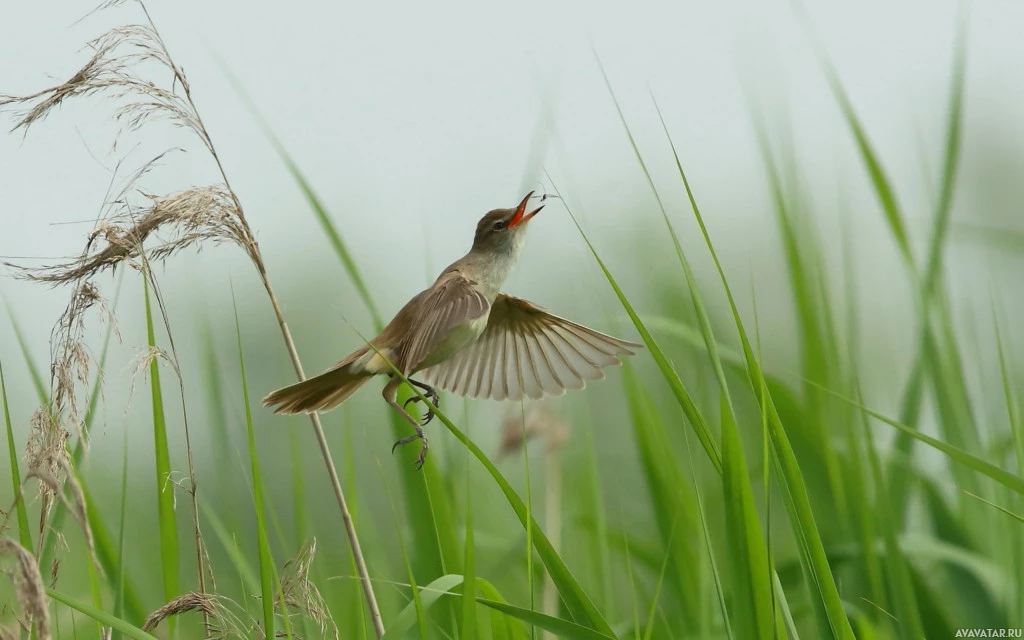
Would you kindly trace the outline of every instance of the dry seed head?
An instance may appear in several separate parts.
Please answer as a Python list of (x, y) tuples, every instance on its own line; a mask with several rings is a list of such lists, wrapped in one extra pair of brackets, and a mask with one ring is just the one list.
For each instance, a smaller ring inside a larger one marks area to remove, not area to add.
[(0, 556), (9, 556), (14, 559), (14, 566), (4, 569), (14, 584), (16, 595), (21, 608), (21, 618), (28, 624), (35, 624), (37, 636), (40, 640), (51, 640), (48, 599), (46, 595), (45, 588), (35, 557), (27, 550), (11, 538), (0, 538)]
[[(102, 575), (103, 571), (96, 554), (94, 536), (88, 521), (87, 512), (87, 507), (83, 491), (79, 482), (71, 467), (71, 462), (63, 458), (59, 462), (66, 482), (71, 486), (73, 499), (69, 499), (62, 490), (61, 481), (47, 470), (42, 468), (32, 468), (26, 476), (25, 481), (34, 478), (47, 488), (47, 493), (60, 499), (82, 529), (90, 556), (98, 572)], [(55, 562), (52, 572), (52, 581), (55, 582), (58, 566)]]
[(146, 620), (142, 628), (146, 632), (152, 631), (166, 618), (194, 611), (199, 611), (205, 614), (211, 621), (206, 631), (208, 639), (233, 637), (242, 638), (250, 637), (250, 628), (242, 622), (238, 616), (232, 612), (228, 605), (233, 603), (229, 599), (213, 594), (206, 594), (190, 592), (172, 600), (151, 614)]
[(286, 608), (296, 608), (302, 610), (320, 627), (321, 635), (326, 638), (329, 628), (334, 639), (339, 638), (339, 631), (319, 590), (309, 579), (309, 571), (316, 552), (316, 539), (312, 538), (300, 551), (296, 557), (285, 564), (281, 579), (281, 589), (286, 607), (282, 607), (281, 595), (275, 599), (275, 608), (284, 615), (288, 615)]
[[(205, 241), (214, 244), (228, 242), (240, 246), (251, 256), (252, 246), (245, 228), (241, 223), (233, 197), (223, 183), (189, 189), (165, 196), (144, 195), (149, 205), (135, 208), (129, 203), (127, 193), (112, 205), (112, 215), (103, 219), (90, 235), (83, 255), (64, 263), (35, 267), (8, 265), (19, 278), (56, 285), (70, 283), (93, 277), (126, 261), (142, 271), (145, 267), (138, 260), (163, 261), (180, 251), (190, 247), (200, 248)], [(153, 236), (159, 239), (152, 247), (145, 247), (145, 242)]]

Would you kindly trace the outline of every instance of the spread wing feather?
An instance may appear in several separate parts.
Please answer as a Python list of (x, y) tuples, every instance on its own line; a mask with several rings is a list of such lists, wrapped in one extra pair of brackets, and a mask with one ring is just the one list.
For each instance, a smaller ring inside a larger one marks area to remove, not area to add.
[(620, 364), (620, 358), (635, 353), (629, 349), (642, 346), (621, 340), (548, 313), (527, 301), (501, 293), (492, 305), (485, 330), (475, 342), (461, 350), (448, 360), (423, 370), (420, 375), (422, 381), (460, 395), (499, 400), (518, 400), (524, 397), (537, 399), (545, 395), (561, 395), (568, 389), (582, 389), (587, 381), (604, 378), (603, 367)]
[[(489, 305), (487, 299), (476, 288), (473, 282), (454, 274), (413, 298), (407, 305), (403, 307), (376, 341), (384, 343), (400, 340), (396, 365), (408, 374), (420, 368), (434, 353), (456, 327), (486, 315)], [(393, 338), (389, 332), (395, 333)]]

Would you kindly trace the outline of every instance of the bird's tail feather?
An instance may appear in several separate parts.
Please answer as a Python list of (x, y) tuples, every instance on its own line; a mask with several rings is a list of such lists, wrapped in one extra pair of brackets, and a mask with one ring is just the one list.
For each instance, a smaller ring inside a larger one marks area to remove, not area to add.
[(336, 366), (317, 376), (272, 392), (263, 398), (263, 405), (274, 408), (274, 413), (291, 414), (329, 411), (339, 405), (374, 375), (352, 365), (355, 358), (351, 356)]

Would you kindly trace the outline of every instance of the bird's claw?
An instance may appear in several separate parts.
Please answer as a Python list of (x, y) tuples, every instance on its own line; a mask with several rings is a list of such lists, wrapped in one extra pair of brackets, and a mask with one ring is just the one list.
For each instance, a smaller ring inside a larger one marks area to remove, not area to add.
[[(435, 416), (433, 409), (429, 404), (426, 413), (420, 418), (420, 425), (425, 426), (430, 423)], [(439, 406), (439, 394), (438, 394), (429, 390), (423, 395), (435, 406)], [(410, 403), (414, 403), (422, 401), (422, 399), (419, 395), (408, 398), (403, 405), (404, 410)]]
[(406, 444), (418, 439), (421, 440), (421, 449), (415, 463), (416, 470), (420, 470), (424, 465), (428, 449), (428, 440), (421, 428), (418, 428), (416, 433), (398, 440), (392, 446), (392, 454), (398, 446)]

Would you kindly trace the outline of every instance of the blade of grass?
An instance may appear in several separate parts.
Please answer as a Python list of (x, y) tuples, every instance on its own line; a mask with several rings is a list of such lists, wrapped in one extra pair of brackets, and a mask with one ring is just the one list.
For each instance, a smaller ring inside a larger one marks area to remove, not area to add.
[[(874, 444), (866, 414), (861, 411), (864, 446), (868, 459), (876, 494), (876, 502), (878, 506), (874, 511), (874, 516), (882, 531), (886, 552), (885, 569), (889, 576), (890, 590), (896, 605), (895, 609), (903, 637), (922, 639), (925, 635), (920, 612), (917, 605), (906, 558), (902, 553), (890, 517), (893, 512), (889, 503), (886, 485), (881, 466)], [(852, 454), (860, 455), (859, 449)], [(858, 385), (857, 390), (859, 399), (860, 390)]]
[(1024, 495), (1024, 479), (996, 465), (945, 442), (922, 433), (908, 426), (870, 409), (856, 401), (828, 389), (823, 389), (841, 400), (848, 403), (872, 417), (943, 453), (952, 460), (966, 467), (977, 471), (1016, 493)]
[[(609, 640), (615, 638), (610, 632), (602, 633), (569, 621), (512, 605), (502, 600), (492, 599), (477, 596), (476, 602), (518, 620), (556, 634), (560, 637), (584, 640)], [(450, 574), (441, 577), (421, 588), (420, 600), (424, 609), (428, 609), (444, 597), (460, 598), (464, 596), (455, 589), (464, 584), (464, 576)], [(394, 619), (385, 636), (385, 640), (403, 637), (412, 627), (417, 615), (414, 603), (410, 602)], [(480, 591), (498, 595), (496, 589), (484, 580), (477, 578)]]
[[(129, 431), (126, 427), (123, 438), (121, 486), (121, 496), (119, 518), (118, 549), (118, 560), (117, 564), (118, 572), (115, 579), (114, 590), (114, 617), (124, 618), (124, 594), (125, 572), (124, 562), (126, 543), (127, 505), (128, 465), (128, 437)], [(120, 633), (113, 637), (120, 638)]]
[(112, 615), (62, 593), (51, 588), (46, 588), (47, 595), (57, 601), (95, 620), (101, 624), (110, 627), (115, 630), (134, 640), (157, 640), (156, 637), (127, 622)]
[(9, 303), (5, 299), (5, 304), (7, 308), (9, 320), (15, 333), (16, 340), (18, 344), (28, 368), (31, 379), (38, 399), (40, 403), (45, 405), (48, 401), (49, 393), (48, 388), (42, 377), (40, 370), (37, 366), (28, 347), (28, 344), (19, 324)]
[(257, 531), (257, 537), (259, 553), (260, 585), (264, 630), (265, 638), (275, 638), (275, 627), (274, 604), (275, 600), (274, 573), (275, 567), (269, 545), (263, 494), (264, 486), (257, 452), (247, 380), (247, 376), (241, 337), (241, 332), (236, 305), (232, 296), (235, 318), (235, 324), (242, 388), (242, 394), (245, 410), (248, 447)]
[[(484, 467), (498, 485), (525, 530), (528, 525), (532, 527), (534, 546), (573, 619), (588, 623), (598, 631), (609, 634), (613, 633), (606, 620), (569, 570), (531, 514), (528, 514), (525, 504), (498, 469), (475, 443), (470, 440), (438, 407), (427, 399), (418, 389), (409, 384), (408, 378), (369, 342), (364, 342), (390, 366), (393, 375), (401, 380), (435, 415)], [(424, 469), (430, 466), (429, 460)]]
[[(150, 357), (149, 368), (153, 420), (156, 481), (158, 508), (159, 542), (163, 584), (164, 599), (168, 602), (179, 596), (179, 546), (174, 506), (175, 501), (174, 490), (175, 485), (171, 477), (170, 457), (159, 369), (158, 358), (155, 354)], [(147, 277), (143, 277), (146, 326), (148, 344), (151, 351), (156, 351), (155, 332)], [(168, 622), (169, 636), (173, 638), (176, 634), (176, 620), (172, 617)]]
[(2, 364), (0, 362), (0, 400), (2, 400), (8, 447), (12, 488), (15, 494), (15, 501), (16, 513), (19, 531), (19, 542), (26, 549), (33, 549), (31, 535), (23, 493), (18, 458), (10, 415)]
[(417, 588), (413, 582), (409, 585), (413, 590), (412, 601), (408, 604), (394, 617), (383, 638), (385, 640), (404, 638), (414, 625), (419, 624), (421, 637), (426, 638), (426, 630), (424, 626), (425, 614), (445, 593), (461, 585), (464, 577), (460, 575), (449, 574), (436, 579), (421, 588)]
[(260, 579), (251, 565), (247, 556), (239, 550), (231, 533), (226, 527), (217, 511), (202, 498), (199, 503), (200, 509), (204, 519), (209, 526), (215, 537), (220, 543), (228, 558), (237, 571), (243, 592), (258, 592), (260, 588)]
[[(415, 451), (399, 451), (395, 457), (401, 478), (408, 523), (415, 532), (414, 538), (419, 541), (436, 541), (436, 545), (417, 544), (416, 568), (425, 576), (434, 577), (459, 570), (460, 557), (448, 494), (438, 471), (431, 465), (416, 473), (412, 467)], [(233, 74), (225, 72), (236, 92), (243, 100), (300, 189), (345, 271), (354, 284), (372, 320), (375, 331), (379, 333), (383, 328), (382, 318), (358, 267), (331, 216), (310, 183)], [(407, 425), (399, 416), (389, 412), (392, 429), (396, 439), (404, 436)]]
[[(401, 555), (408, 580), (411, 594), (411, 603), (414, 618), (421, 640), (428, 640), (428, 624), (429, 620), (426, 614), (432, 601), (425, 604), (416, 580), (412, 565), (408, 554), (396, 509), (382, 469), (381, 469), (382, 483), (391, 508), (393, 521)], [(401, 614), (395, 620), (394, 625), (399, 625)], [(404, 632), (393, 635), (404, 635)], [(387, 631), (384, 637), (389, 637)]]
[[(475, 588), (476, 584), (475, 553), (474, 535), (472, 513), (472, 493), (469, 470), (467, 466), (466, 473), (466, 500), (465, 537), (464, 580), (462, 588), (463, 599), (462, 603), (461, 636), (468, 638), (478, 637), (475, 599), (476, 597)], [(532, 548), (527, 546), (527, 554), (532, 557)], [(524, 451), (526, 440), (524, 439)]]
[(724, 472), (723, 482), (726, 528), (734, 574), (733, 585), (735, 589), (733, 618), (738, 634), (744, 638), (758, 638), (769, 640), (774, 637), (775, 628), (774, 623), (772, 587), (768, 570), (768, 561), (761, 524), (755, 507), (745, 457), (734, 417), (724, 390), (721, 397), (722, 433)]
[(688, 459), (690, 462), (691, 478), (695, 488), (696, 501), (701, 525), (701, 535), (705, 545), (705, 549), (707, 554), (715, 587), (715, 591), (720, 614), (726, 637), (731, 640), (735, 638), (732, 629), (722, 582), (715, 558), (701, 497), (693, 461), (688, 435), (684, 440), (686, 446)]
[(843, 640), (852, 640), (854, 636), (849, 620), (846, 615), (811, 508), (806, 485), (785, 429), (781, 421), (763, 372), (754, 354), (731, 290), (697, 204), (674, 144), (666, 128), (666, 136), (670, 144), (677, 167), (693, 211), (727, 297), (736, 328), (741, 341), (751, 383), (762, 411), (767, 412), (769, 433), (775, 457), (779, 464), (784, 486), (792, 501), (793, 529), (800, 539), (813, 578), (817, 599), (826, 612), (832, 635)]
[(641, 466), (666, 557), (670, 558), (673, 568), (671, 579), (678, 605), (669, 613), (677, 626), (693, 625), (701, 608), (698, 597), (700, 581), (697, 552), (689, 535), (672, 535), (676, 526), (687, 532), (696, 530), (696, 505), (685, 485), (685, 476), (679, 459), (674, 454), (670, 438), (658, 413), (650, 393), (639, 380), (632, 365), (626, 361), (623, 366), (622, 378)]
[[(566, 206), (577, 228), (630, 318), (652, 356), (700, 441), (716, 471), (722, 473), (721, 453), (703, 417), (667, 357), (656, 342), (602, 260), (575, 218)], [(564, 204), (564, 200), (556, 188), (556, 193)]]

